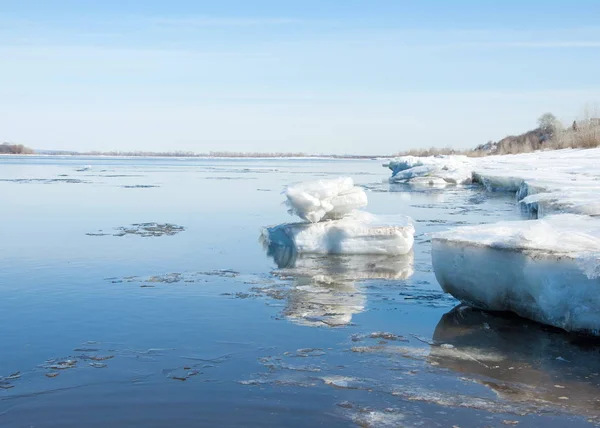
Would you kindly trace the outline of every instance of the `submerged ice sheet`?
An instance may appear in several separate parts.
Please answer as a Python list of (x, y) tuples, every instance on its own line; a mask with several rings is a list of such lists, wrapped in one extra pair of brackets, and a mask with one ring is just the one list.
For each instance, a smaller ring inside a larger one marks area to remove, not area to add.
[(373, 254), (404, 255), (411, 251), (414, 241), (414, 228), (410, 220), (406, 217), (400, 219), (394, 216), (394, 222), (382, 222), (382, 219), (365, 212), (355, 212), (339, 220), (333, 220), (316, 223), (289, 223), (266, 228), (262, 232), (261, 239), (267, 246), (272, 244), (295, 249), (296, 253), (331, 254)]
[(342, 178), (305, 182), (290, 186), (286, 188), (285, 193), (287, 200), (287, 204), (290, 208), (289, 212), (307, 221), (314, 223), (324, 219), (339, 219), (356, 209), (365, 207), (367, 204), (367, 198), (366, 194), (362, 188), (354, 186), (352, 178), (346, 177)]
[(590, 217), (567, 214), (546, 217), (542, 220), (509, 222), (460, 228), (436, 234), (433, 239), (433, 267), (437, 278), (443, 289), (462, 301), (479, 308), (495, 311), (512, 311), (524, 317), (570, 331), (600, 334), (600, 293), (600, 220)]

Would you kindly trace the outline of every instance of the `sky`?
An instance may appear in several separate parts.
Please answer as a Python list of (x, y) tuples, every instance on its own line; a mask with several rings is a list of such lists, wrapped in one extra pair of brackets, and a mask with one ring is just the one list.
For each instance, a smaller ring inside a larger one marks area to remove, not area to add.
[(536, 118), (549, 110), (567, 125), (600, 100), (600, 1), (530, 1), (274, 0), (103, 0), (0, 0), (0, 140), (42, 149), (90, 151), (97, 150), (290, 152), (385, 155), (412, 148), (435, 147), (468, 148), (536, 127)]

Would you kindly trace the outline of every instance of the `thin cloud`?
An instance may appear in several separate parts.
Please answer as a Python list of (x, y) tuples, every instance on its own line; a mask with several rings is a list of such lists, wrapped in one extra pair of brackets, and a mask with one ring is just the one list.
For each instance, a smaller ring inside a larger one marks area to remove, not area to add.
[(282, 17), (227, 17), (205, 16), (198, 16), (194, 17), (185, 17), (157, 18), (152, 20), (156, 25), (165, 26), (213, 27), (225, 26), (236, 27), (242, 27), (261, 26), (266, 25), (275, 26), (295, 24), (305, 24), (311, 22), (302, 19)]
[(522, 48), (545, 49), (585, 48), (600, 48), (600, 41), (576, 41), (500, 41), (480, 42), (452, 43), (444, 46), (459, 48), (468, 48), (472, 47), (479, 48), (483, 47), (488, 48)]

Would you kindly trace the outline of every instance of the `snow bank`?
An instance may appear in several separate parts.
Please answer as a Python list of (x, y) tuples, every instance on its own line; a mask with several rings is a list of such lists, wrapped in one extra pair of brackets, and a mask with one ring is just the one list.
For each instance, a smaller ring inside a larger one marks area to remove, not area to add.
[(290, 214), (296, 215), (305, 220), (315, 223), (325, 219), (338, 219), (351, 212), (356, 209), (367, 206), (367, 198), (366, 194), (362, 188), (354, 186), (354, 182), (350, 177), (333, 179), (313, 181), (301, 183), (287, 187), (284, 194), (287, 198), (287, 204), (290, 208)]
[(291, 248), (299, 254), (365, 254), (404, 255), (411, 251), (414, 241), (414, 227), (408, 217), (396, 218), (389, 222), (365, 212), (354, 212), (341, 219), (324, 221), (317, 223), (289, 223), (266, 228), (262, 231), (261, 239), (265, 245), (280, 245)]
[(561, 213), (571, 213), (587, 215), (600, 215), (600, 149), (567, 149), (563, 150), (513, 155), (484, 157), (474, 160), (474, 181), (481, 183), (490, 191), (500, 191), (515, 192), (519, 203), (525, 208), (540, 216)]
[(465, 227), (439, 233), (434, 236), (432, 258), (435, 275), (443, 290), (472, 306), (491, 311), (510, 311), (527, 318), (567, 330), (596, 334), (600, 333), (600, 231), (600, 219), (581, 215), (564, 214), (546, 217), (542, 220), (507, 222), (485, 225)]

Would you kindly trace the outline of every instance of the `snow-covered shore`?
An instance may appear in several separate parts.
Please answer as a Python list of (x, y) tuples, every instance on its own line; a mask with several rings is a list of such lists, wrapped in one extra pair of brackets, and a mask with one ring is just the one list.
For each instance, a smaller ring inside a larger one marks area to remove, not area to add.
[(443, 289), (468, 304), (488, 310), (511, 311), (527, 318), (567, 330), (600, 335), (600, 221), (600, 149), (563, 150), (468, 159), (451, 156), (424, 158), (421, 162), (399, 158), (388, 163), (393, 172), (392, 182), (403, 182), (422, 185), (428, 182), (434, 187), (469, 183), (468, 178), (460, 182), (453, 177), (465, 177), (467, 168), (471, 170), (472, 182), (483, 184), (489, 191), (515, 192), (517, 204), (534, 214), (535, 220), (512, 222), (457, 228), (434, 235), (432, 257), (435, 274)]

